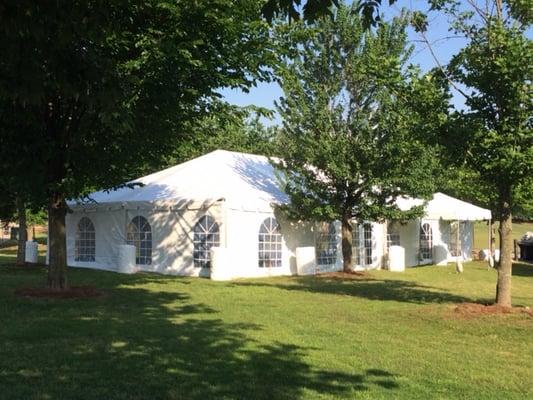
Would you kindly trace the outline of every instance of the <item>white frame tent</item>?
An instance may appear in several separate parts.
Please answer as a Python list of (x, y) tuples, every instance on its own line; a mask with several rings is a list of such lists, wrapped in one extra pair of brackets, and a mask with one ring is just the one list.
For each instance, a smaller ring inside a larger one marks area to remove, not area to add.
[[(275, 206), (290, 201), (283, 190), (283, 183), (267, 157), (241, 153), (218, 150), (184, 163), (135, 180), (139, 186), (96, 192), (90, 195), (91, 202), (69, 202), (72, 212), (67, 215), (67, 262), (71, 266), (117, 271), (121, 247), (130, 242), (137, 250), (136, 269), (167, 274), (195, 276), (210, 276), (212, 271), (206, 257), (211, 246), (223, 248), (232, 277), (257, 277), (279, 275), (291, 275), (299, 273), (296, 257), (298, 248), (314, 248), (322, 237), (319, 233), (320, 224), (306, 221), (289, 221)], [(383, 267), (386, 254), (386, 224), (364, 221), (359, 223), (360, 243), (359, 252), (365, 256), (357, 270)], [(442, 243), (439, 223), (447, 221), (451, 198), (457, 205), (457, 212), (468, 210), (461, 218), (470, 221), (490, 216), (490, 212), (438, 193), (427, 205), (424, 221), (430, 221), (434, 233), (433, 244)], [(343, 270), (339, 221), (333, 223), (330, 238), (337, 237), (329, 245), (328, 265), (317, 265), (316, 252), (312, 251), (313, 273)], [(400, 228), (399, 241), (406, 250), (406, 266), (418, 265), (418, 260), (412, 255), (417, 252), (420, 221), (412, 221)], [(272, 217), (278, 225), (281, 238), (272, 236), (278, 232), (260, 232), (266, 220), (272, 227)], [(402, 208), (422, 204), (420, 199), (399, 199)], [(208, 215), (213, 232), (205, 227), (197, 229), (200, 220)], [(82, 218), (86, 218), (81, 225), (91, 228), (90, 232), (79, 229)], [(270, 258), (281, 261), (264, 262)]]
[[(431, 261), (440, 264), (459, 260), (463, 261), (470, 260), (473, 247), (473, 221), (488, 221), (489, 231), (489, 249), (491, 249), (491, 225), (492, 215), (490, 210), (482, 208), (439, 192), (437, 191), (424, 207), (424, 215), (417, 223), (418, 229), (424, 224), (429, 224), (433, 232), (433, 257)], [(400, 209), (405, 210), (424, 204), (424, 200), (408, 198), (400, 198), (396, 201)], [(406, 253), (407, 265), (416, 265), (413, 260), (418, 259), (418, 266), (428, 260), (422, 260), (406, 248)], [(452, 254), (450, 246), (455, 241), (459, 254)], [(437, 252), (446, 256), (446, 260), (441, 257), (436, 257)], [(414, 223), (410, 223), (411, 227), (411, 230)], [(455, 223), (458, 228), (453, 228)], [(451, 234), (456, 235), (454, 239)]]
[[(67, 253), (69, 265), (117, 271), (119, 256), (119, 246), (127, 243), (127, 226), (137, 216), (143, 216), (150, 223), (152, 248), (150, 264), (138, 264), (136, 269), (169, 274), (200, 276), (210, 276), (210, 268), (195, 265), (195, 255), (198, 251), (194, 228), (201, 218), (208, 215), (216, 222), (218, 229), (218, 244), (227, 250), (235, 275), (245, 277), (296, 274), (295, 250), (298, 245), (313, 246), (315, 241), (315, 223), (289, 222), (276, 210), (275, 205), (286, 203), (288, 198), (281, 188), (279, 178), (267, 157), (262, 156), (217, 150), (206, 155), (133, 181), (142, 185), (132, 188), (125, 187), (114, 191), (102, 191), (91, 194), (89, 203), (70, 203), (73, 213), (67, 214)], [(82, 216), (89, 216), (95, 227), (96, 234), (94, 263), (76, 260), (77, 225)], [(281, 249), (271, 248), (272, 244), (266, 244), (263, 250), (263, 264), (260, 260), (258, 244), (261, 226), (268, 218), (275, 218), (281, 229), (282, 234)], [(264, 263), (264, 253), (281, 253), (281, 263)], [(342, 263), (337, 260), (327, 268), (337, 269)]]

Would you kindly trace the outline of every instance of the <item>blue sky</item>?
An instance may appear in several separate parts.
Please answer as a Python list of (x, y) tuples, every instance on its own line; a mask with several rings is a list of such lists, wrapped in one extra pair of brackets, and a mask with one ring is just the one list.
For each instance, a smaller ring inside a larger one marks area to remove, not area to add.
[[(433, 50), (438, 60), (442, 64), (446, 64), (454, 54), (465, 45), (464, 39), (451, 38), (445, 39), (453, 34), (448, 31), (449, 24), (447, 18), (441, 14), (429, 16), (429, 26), (427, 34), (428, 41), (432, 44)], [(239, 90), (229, 89), (220, 91), (228, 102), (241, 106), (253, 105), (263, 107), (274, 110), (274, 101), (278, 99), (282, 94), (278, 85), (274, 83), (261, 83), (251, 89), (249, 93), (245, 93)], [(411, 60), (411, 63), (420, 65), (424, 72), (436, 66), (435, 60), (425, 44), (420, 42), (421, 38), (419, 34), (411, 30), (409, 34), (410, 43), (415, 46)], [(418, 10), (427, 11), (428, 7), (428, 0), (399, 0), (392, 6), (387, 6), (388, 2), (384, 2), (381, 12), (386, 20), (398, 15), (402, 8), (413, 10)], [(453, 102), (457, 108), (461, 108), (463, 104), (463, 100), (460, 94), (454, 94)], [(275, 124), (280, 122), (277, 117), (272, 121), (263, 121), (268, 124)]]

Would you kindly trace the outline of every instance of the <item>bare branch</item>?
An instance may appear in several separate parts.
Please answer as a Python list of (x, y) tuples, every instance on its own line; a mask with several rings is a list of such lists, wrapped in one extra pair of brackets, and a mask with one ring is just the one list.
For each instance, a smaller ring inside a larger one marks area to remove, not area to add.
[[(442, 41), (448, 40), (451, 39), (461, 39), (465, 37), (466, 36), (460, 35), (454, 35), (450, 36), (443, 37), (436, 39), (429, 44), (434, 45)], [(426, 41), (422, 39), (423, 40), (412, 39), (414, 40), (409, 40), (409, 42), (416, 43), (426, 43)]]
[[(467, 0), (467, 1), (474, 9), (477, 13), (483, 20), (486, 23), (488, 23), (489, 16), (480, 8), (474, 0)], [(500, 0), (495, 0), (498, 1), (502, 1)]]
[(442, 65), (438, 59), (433, 49), (433, 48), (426, 35), (422, 30), (420, 34), (437, 66), (452, 86), (458, 92), (467, 99), (470, 99), (470, 96), (457, 85), (450, 76), (446, 70)]

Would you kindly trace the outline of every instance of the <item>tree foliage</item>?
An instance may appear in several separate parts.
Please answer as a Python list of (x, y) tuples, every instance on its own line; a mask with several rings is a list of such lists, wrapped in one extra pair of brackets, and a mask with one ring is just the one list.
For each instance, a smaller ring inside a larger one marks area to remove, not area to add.
[(388, 24), (381, 24), (375, 33), (364, 29), (360, 18), (350, 7), (340, 6), (334, 20), (322, 19), (312, 26), (295, 24), (280, 35), (287, 44), (286, 56), (278, 73), (284, 94), (278, 106), (283, 122), (279, 153), (283, 161), (277, 163), (287, 176), (287, 192), (291, 198), (291, 203), (285, 210), (296, 219), (341, 220), (343, 224), (343, 253), (346, 270), (351, 268), (351, 220), (368, 221), (382, 221), (386, 219), (406, 219), (420, 215), (421, 207), (402, 212), (396, 205), (396, 199), (401, 196), (429, 197), (434, 191), (432, 172), (436, 168), (435, 150), (425, 144), (423, 136), (428, 129), (437, 129), (446, 121), (447, 95), (438, 84), (439, 80), (431, 75), (421, 76), (418, 69), (404, 65), (409, 54), (406, 41), (406, 18), (399, 18)]
[(277, 17), (282, 17), (286, 16), (290, 21), (292, 20), (297, 21), (301, 19), (301, 14), (303, 15), (303, 19), (310, 22), (313, 22), (317, 19), (324, 16), (333, 16), (333, 7), (339, 5), (339, 0), (309, 0), (302, 2), (302, 0), (267, 0), (262, 8), (262, 14), (270, 23)]
[[(38, 2), (23, 1), (3, 1), (0, 8), (0, 102), (15, 110), (20, 121), (27, 117), (37, 125), (32, 130), (7, 129), (9, 134), (2, 135), (1, 152), (25, 165), (31, 161), (45, 196), (50, 215), (50, 263), (49, 286), (60, 287), (66, 286), (65, 275), (66, 258), (64, 226), (67, 199), (83, 195), (95, 187), (111, 187), (135, 176), (146, 164), (155, 164), (175, 148), (185, 129), (208, 112), (220, 87), (248, 88), (258, 79), (267, 79), (270, 56), (268, 27), (260, 18), (260, 2), (253, 0), (209, 0), (198, 2), (161, 0), (77, 1)], [(14, 168), (13, 175), (18, 179), (31, 170)]]
[[(305, 1), (299, 0), (267, 0), (262, 9), (263, 16), (270, 22), (276, 17), (288, 17), (289, 21), (293, 20), (297, 21), (301, 19), (311, 23), (324, 16), (334, 17), (336, 12), (335, 9), (339, 7), (340, 0), (309, 0)], [(382, 4), (382, 0), (362, 0), (355, 2), (356, 6), (351, 11), (359, 13), (362, 17), (362, 23), (365, 29), (376, 26), (382, 20), (379, 11)], [(389, 5), (395, 4), (396, 0), (388, 0)], [(525, 0), (516, 0), (519, 2)]]
[(449, 81), (464, 88), (463, 93), (466, 97), (466, 109), (456, 112), (452, 119), (453, 123), (447, 134), (442, 137), (443, 143), (456, 160), (454, 168), (464, 175), (476, 179), (471, 188), (463, 185), (464, 192), (471, 197), (480, 194), (483, 201), (490, 205), (496, 217), (500, 221), (501, 249), (496, 301), (503, 306), (511, 306), (512, 234), (512, 214), (517, 211), (527, 215), (531, 212), (533, 201), (533, 141), (532, 122), (533, 100), (531, 85), (532, 80), (533, 44), (526, 34), (530, 21), (530, 16), (520, 2), (489, 2), (487, 7), (479, 7), (476, 2), (470, 2), (471, 8), (466, 8), (459, 1), (432, 1), (433, 8), (450, 16), (452, 21), (451, 29), (468, 39), (468, 44), (453, 57), (446, 70)]
[(270, 156), (275, 155), (279, 127), (275, 126), (266, 127), (261, 119), (270, 117), (271, 113), (263, 109), (235, 107), (221, 104), (224, 109), (219, 112), (214, 112), (207, 115), (198, 123), (191, 127), (183, 141), (168, 158), (166, 165), (174, 165), (218, 149)]

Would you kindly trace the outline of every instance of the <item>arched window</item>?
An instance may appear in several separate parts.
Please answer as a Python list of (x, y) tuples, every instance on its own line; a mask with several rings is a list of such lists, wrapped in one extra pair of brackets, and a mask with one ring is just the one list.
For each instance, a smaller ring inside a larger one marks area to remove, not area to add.
[(142, 216), (135, 216), (128, 225), (127, 232), (127, 244), (134, 245), (136, 248), (136, 264), (145, 265), (150, 265), (152, 261), (152, 236), (151, 227), (146, 218)]
[(420, 230), (420, 260), (432, 260), (432, 229), (429, 223), (422, 223)]
[(337, 239), (335, 227), (333, 223), (325, 223), (320, 225), (316, 238), (316, 244), (315, 248), (316, 254), (316, 260), (318, 265), (333, 265), (336, 263), (337, 253)]
[(364, 249), (365, 263), (365, 265), (371, 265), (373, 260), (372, 257), (373, 246), (372, 239), (372, 225), (369, 223), (365, 223), (363, 226)]
[(259, 230), (258, 241), (258, 259), (259, 267), (282, 267), (282, 237), (279, 225), (275, 218), (267, 218), (262, 223)]
[(193, 254), (194, 266), (201, 268), (210, 268), (210, 247), (219, 246), (220, 237), (218, 224), (215, 221), (211, 216), (206, 215), (201, 217), (194, 227), (194, 236), (193, 241), (194, 249)]
[(388, 222), (387, 227), (387, 249), (389, 249), (391, 245), (392, 246), (399, 246), (400, 244), (400, 237), (398, 223), (394, 222)]
[(95, 262), (95, 229), (93, 224), (91, 220), (86, 217), (82, 217), (79, 221), (77, 227), (75, 242), (75, 261), (86, 262)]

